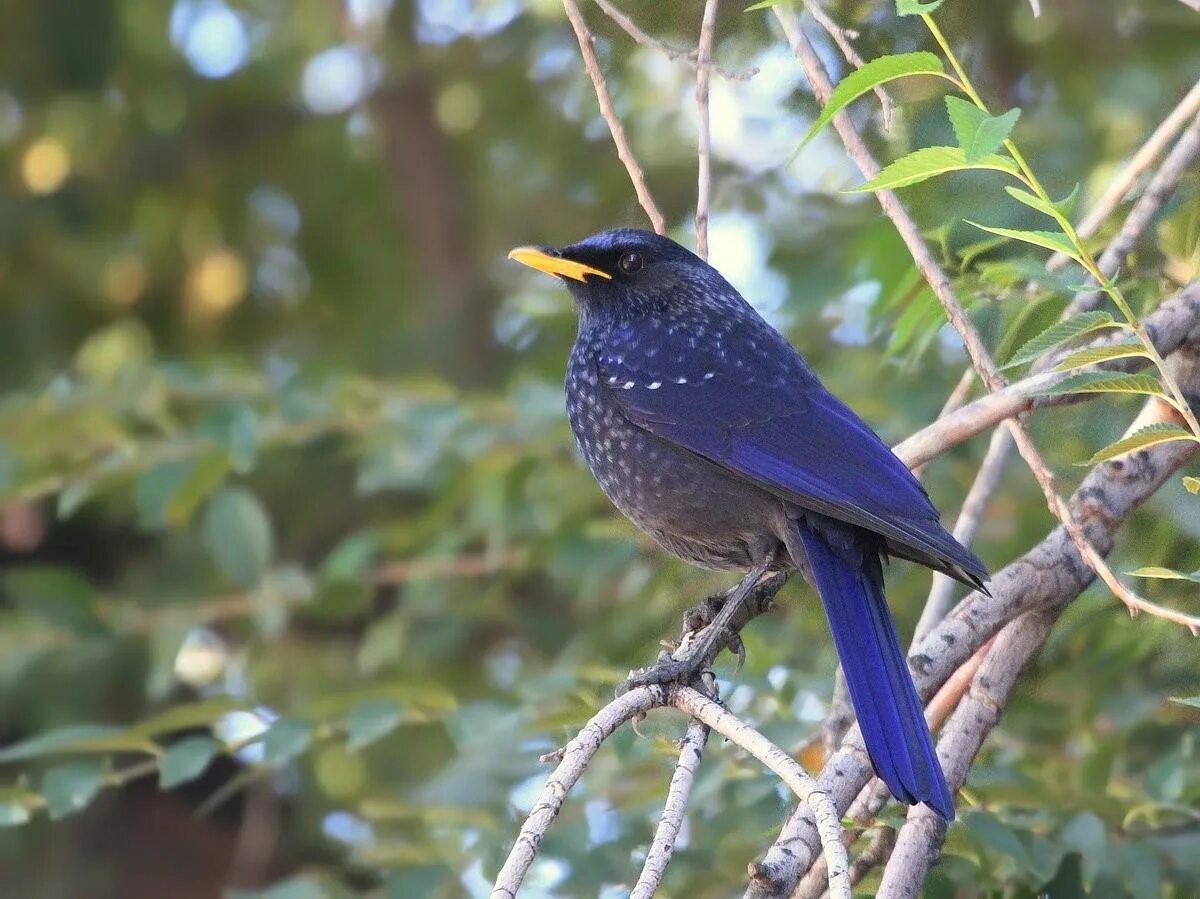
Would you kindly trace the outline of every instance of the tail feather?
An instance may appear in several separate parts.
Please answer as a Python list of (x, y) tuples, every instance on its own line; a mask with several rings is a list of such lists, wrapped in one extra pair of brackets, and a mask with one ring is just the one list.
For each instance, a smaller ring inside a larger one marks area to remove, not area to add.
[(954, 818), (953, 801), (938, 760), (883, 591), (882, 571), (878, 551), (847, 529), (826, 535), (802, 519), (794, 525), (805, 549), (815, 585), (820, 593), (866, 747), (875, 769), (897, 799), (910, 804), (924, 802), (949, 820)]

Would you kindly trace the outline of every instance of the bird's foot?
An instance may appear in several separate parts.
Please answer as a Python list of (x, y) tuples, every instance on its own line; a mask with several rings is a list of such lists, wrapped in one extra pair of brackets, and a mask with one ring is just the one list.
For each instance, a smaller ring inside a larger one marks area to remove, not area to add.
[(736, 589), (736, 587), (710, 596), (685, 612), (683, 619), (681, 640), (675, 652), (664, 650), (653, 665), (631, 672), (629, 677), (617, 687), (617, 695), (623, 694), (636, 687), (674, 683), (689, 683), (704, 673), (714, 656), (726, 646), (738, 656), (737, 668), (739, 672), (745, 660), (745, 646), (738, 634), (719, 622), (719, 613)]

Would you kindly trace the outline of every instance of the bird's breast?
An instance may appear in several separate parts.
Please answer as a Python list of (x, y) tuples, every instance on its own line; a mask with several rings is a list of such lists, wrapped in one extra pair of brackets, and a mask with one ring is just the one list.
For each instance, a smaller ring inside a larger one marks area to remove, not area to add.
[(769, 531), (777, 501), (764, 491), (735, 479), (716, 466), (632, 423), (598, 374), (591, 353), (573, 353), (566, 381), (567, 413), (579, 451), (604, 492), (617, 508), (668, 550), (688, 560), (709, 567), (746, 567), (746, 543)]

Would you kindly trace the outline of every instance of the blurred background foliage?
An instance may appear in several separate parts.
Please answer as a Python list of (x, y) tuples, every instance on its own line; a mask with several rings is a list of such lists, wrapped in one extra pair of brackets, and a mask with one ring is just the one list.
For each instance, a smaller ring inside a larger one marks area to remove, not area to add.
[[(90, 0), (6, 2), (0, 32), (0, 749), (0, 894), (17, 897), (270, 896), (482, 896), (547, 769), (536, 758), (570, 736), (630, 667), (647, 661), (682, 609), (724, 581), (666, 558), (612, 512), (576, 458), (561, 408), (561, 374), (575, 319), (563, 292), (504, 261), (515, 243), (561, 243), (641, 217), (609, 141), (560, 6), (552, 0)], [(978, 763), (929, 895), (1186, 896), (1200, 895), (1200, 710), (1167, 699), (1200, 693), (1194, 645), (1184, 630), (1126, 613), (1097, 588), (1067, 614)], [(829, 384), (893, 441), (934, 418), (965, 359), (873, 199), (840, 193), (857, 179), (828, 132), (788, 163), (816, 107), (768, 17), (722, 4), (717, 55), (724, 66), (760, 70), (750, 81), (714, 81), (714, 262), (798, 344)], [(938, 15), (990, 103), (1024, 108), (1016, 137), (1054, 195), (1082, 181), (1084, 206), (1200, 74), (1200, 15), (1170, 0), (1045, 0), (1040, 19), (1025, 4), (955, 1)], [(631, 883), (656, 821), (683, 722), (665, 714), (611, 740), (545, 841), (529, 896), (617, 896)], [(980, 241), (959, 219), (1041, 228), (988, 177), (965, 173), (907, 191), (994, 347), (1010, 346), (1058, 313), (1081, 275), (1045, 276), (1038, 256)], [(812, 765), (835, 662), (820, 612), (796, 584), (774, 617), (748, 631), (749, 665), (723, 689), (731, 707)], [(713, 743), (665, 889), (669, 895), (730, 896), (789, 807), (780, 786), (753, 763)], [(691, 71), (629, 40), (587, 4), (620, 111), (679, 239), (690, 243), (695, 170)], [(1121, 276), (1143, 309), (1200, 274), (1200, 180), (1193, 171)], [(1116, 565), (1198, 568), (1200, 513), (1176, 479), (1124, 530)], [(1090, 452), (1120, 433), (1133, 407), (1110, 400), (1039, 415), (1032, 427), (1069, 488)], [(987, 516), (978, 551), (995, 570), (1040, 538), (1052, 523), (1030, 476), (1014, 464)], [(892, 89), (904, 108), (885, 135), (870, 97), (855, 108), (885, 158), (951, 138), (936, 86), (910, 80)], [(924, 47), (920, 23), (896, 20), (889, 3), (839, 2), (832, 14), (860, 31), (863, 56)], [(695, 44), (701, 4), (623, 3), (647, 30), (680, 47)], [(934, 463), (927, 482), (943, 510), (957, 508), (984, 448), (979, 439)], [(903, 563), (892, 567), (889, 594), (909, 633), (929, 575)], [(1178, 583), (1147, 588), (1164, 601), (1196, 602)]]

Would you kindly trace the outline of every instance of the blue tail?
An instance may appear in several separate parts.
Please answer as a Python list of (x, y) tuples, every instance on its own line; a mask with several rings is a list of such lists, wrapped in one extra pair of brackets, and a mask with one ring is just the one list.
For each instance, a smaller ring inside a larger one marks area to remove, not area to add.
[(861, 538), (856, 529), (817, 530), (807, 521), (796, 522), (796, 532), (803, 542), (816, 586), (820, 593), (866, 746), (874, 768), (896, 798), (908, 804), (924, 802), (948, 820), (954, 817), (953, 801), (936, 754), (883, 591), (882, 570), (878, 551)]

